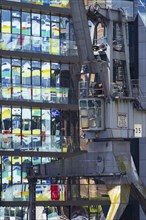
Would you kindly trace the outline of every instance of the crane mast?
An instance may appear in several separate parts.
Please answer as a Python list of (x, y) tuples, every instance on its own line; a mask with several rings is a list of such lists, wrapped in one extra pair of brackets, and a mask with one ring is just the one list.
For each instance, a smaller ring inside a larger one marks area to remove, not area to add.
[[(101, 8), (98, 4), (91, 5), (86, 11), (83, 0), (70, 0), (70, 7), (77, 44), (81, 68), (78, 99), (79, 99), (79, 112), (80, 130), (82, 133), (82, 138), (86, 139), (86, 151), (80, 155), (56, 161), (52, 163), (35, 166), (29, 169), (28, 176), (29, 184), (34, 187), (34, 182), (38, 179), (45, 179), (49, 177), (96, 177), (104, 182), (111, 204), (105, 220), (119, 220), (129, 201), (130, 190), (135, 195), (146, 215), (146, 188), (138, 176), (130, 150), (130, 141), (134, 138), (146, 137), (146, 110), (143, 104), (144, 98), (141, 94), (139, 86), (136, 80), (132, 80), (130, 73), (129, 55), (128, 22), (132, 20), (120, 9)], [(33, 211), (35, 209), (33, 197), (35, 196), (30, 191), (30, 206)], [(32, 215), (29, 219), (34, 219)]]

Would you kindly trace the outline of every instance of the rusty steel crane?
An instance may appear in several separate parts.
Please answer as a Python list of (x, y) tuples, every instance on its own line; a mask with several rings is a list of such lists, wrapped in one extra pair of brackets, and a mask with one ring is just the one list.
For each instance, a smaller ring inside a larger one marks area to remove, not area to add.
[(128, 22), (132, 20), (124, 12), (124, 10), (120, 9), (101, 8), (99, 5), (95, 4), (89, 7), (88, 12), (85, 8), (83, 0), (70, 0), (70, 7), (77, 44), (81, 67), (79, 87), (79, 114), (80, 128), (83, 138), (87, 140), (85, 147), (87, 151), (79, 155), (45, 164), (35, 166), (29, 169), (28, 176), (30, 187), (30, 219), (35, 219), (35, 185), (37, 179), (44, 179), (50, 177), (91, 177), (95, 177), (104, 182), (107, 193), (109, 196), (111, 204), (105, 220), (119, 220), (129, 201), (130, 190), (134, 193), (146, 215), (146, 188), (138, 176), (130, 150), (130, 143), (131, 139), (136, 138), (146, 137), (146, 110), (143, 103), (144, 99), (141, 94), (139, 86), (137, 82), (131, 79), (130, 71), (129, 56)]

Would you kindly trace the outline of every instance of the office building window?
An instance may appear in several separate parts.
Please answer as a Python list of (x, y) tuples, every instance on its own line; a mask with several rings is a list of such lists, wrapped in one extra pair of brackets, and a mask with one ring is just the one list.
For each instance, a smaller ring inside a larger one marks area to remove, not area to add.
[(32, 108), (20, 107), (2, 106), (1, 111), (2, 137), (0, 141), (0, 150), (8, 150), (12, 149), (15, 150), (30, 150), (58, 152), (63, 151), (63, 144), (66, 137), (62, 137), (62, 132), (63, 120), (61, 125), (61, 120), (63, 112), (55, 109), (48, 109)]
[[(69, 0), (11, 0), (11, 1), (15, 2), (19, 2), (28, 3), (40, 5), (46, 5), (56, 7), (61, 7), (66, 8), (64, 7), (69, 7)], [(6, 0), (8, 1), (10, 0), (8, 0)]]
[(25, 100), (45, 102), (62, 103), (67, 104), (69, 100), (68, 98), (70, 86), (69, 83), (63, 83), (64, 74), (66, 74), (69, 82), (69, 64), (64, 64), (49, 62), (38, 61), (32, 60), (17, 59), (11, 58), (11, 59), (2, 57), (1, 61), (2, 63), (0, 79), (2, 84), (2, 91), (1, 95), (2, 99), (6, 99), (21, 100), (19, 101)]
[(13, 11), (7, 10), (1, 10), (1, 37), (0, 48), (4, 50), (20, 50), (24, 51), (45, 52), (57, 55), (77, 55), (77, 49), (75, 41), (73, 38), (74, 32), (71, 23), (71, 19), (67, 17), (63, 17), (51, 15), (34, 13), (16, 11), (12, 10)]

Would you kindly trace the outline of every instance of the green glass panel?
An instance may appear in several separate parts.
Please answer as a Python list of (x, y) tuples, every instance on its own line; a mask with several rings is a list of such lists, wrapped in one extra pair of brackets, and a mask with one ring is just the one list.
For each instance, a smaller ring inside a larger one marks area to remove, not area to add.
[(16, 18), (12, 18), (12, 33), (15, 34), (20, 34), (20, 18), (14, 17)]

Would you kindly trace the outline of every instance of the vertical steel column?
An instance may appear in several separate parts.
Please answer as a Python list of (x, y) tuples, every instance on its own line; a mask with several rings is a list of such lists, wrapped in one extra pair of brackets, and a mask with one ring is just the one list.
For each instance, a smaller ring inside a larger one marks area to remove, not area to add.
[(35, 205), (36, 199), (36, 195), (35, 190), (36, 192), (35, 188), (36, 190), (36, 184), (37, 180), (35, 178), (29, 179), (28, 177), (29, 189), (29, 203), (28, 212), (29, 220), (36, 220), (36, 203)]

